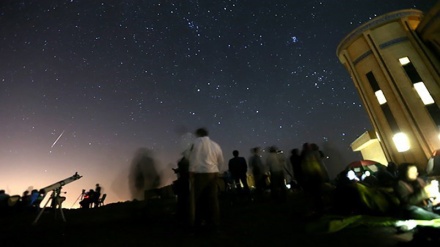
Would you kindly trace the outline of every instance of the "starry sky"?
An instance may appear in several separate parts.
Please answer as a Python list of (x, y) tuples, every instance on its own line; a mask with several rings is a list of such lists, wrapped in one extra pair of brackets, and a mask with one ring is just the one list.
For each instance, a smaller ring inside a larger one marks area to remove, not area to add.
[(200, 0), (162, 1), (152, 0), (92, 1), (88, 0), (26, 1), (1, 0), (0, 5), (0, 163), (0, 188), (11, 194), (20, 194), (27, 189), (44, 187), (78, 173), (84, 177), (63, 187), (67, 199), (63, 206), (69, 208), (78, 206), (75, 202), (83, 189), (91, 189), (99, 182), (107, 195), (107, 203), (130, 200), (134, 197), (129, 189), (130, 171), (140, 150), (144, 150), (154, 162), (161, 186), (169, 184), (176, 178), (172, 170), (196, 128), (206, 127), (211, 138), (222, 146), (225, 160), (231, 158), (233, 149), (239, 150), (241, 156), (249, 157), (251, 147), (276, 145), (288, 156), (292, 148), (300, 148), (304, 142), (316, 142), (328, 157), (326, 162), (332, 177), (350, 162), (361, 158), (360, 154), (352, 151), (349, 145), (363, 133), (372, 128), (350, 76), (336, 56), (336, 48), (345, 36), (365, 22), (388, 12), (411, 8), (428, 11), (436, 0), (306, 0), (273, 1), (253, 0)]

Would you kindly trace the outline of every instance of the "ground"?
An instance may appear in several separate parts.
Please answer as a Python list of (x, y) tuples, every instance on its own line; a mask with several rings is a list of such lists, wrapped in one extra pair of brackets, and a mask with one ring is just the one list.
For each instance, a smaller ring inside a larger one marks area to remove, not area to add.
[(2, 216), (1, 235), (5, 242), (13, 246), (107, 246), (222, 246), (290, 246), (366, 246), (395, 246), (407, 243), (411, 240), (412, 236), (411, 232), (400, 233), (394, 226), (371, 226), (359, 225), (355, 227), (347, 227), (332, 233), (325, 232), (326, 226), (319, 217), (306, 217), (307, 210), (301, 194), (292, 192), (285, 203), (274, 202), (267, 197), (260, 201), (253, 201), (241, 196), (221, 196), (221, 226), (218, 232), (202, 233), (194, 234), (185, 227), (177, 223), (175, 215), (175, 199), (163, 199), (154, 198), (147, 201), (133, 201), (109, 204), (95, 209), (62, 209), (66, 222), (62, 221), (61, 210), (53, 211), (47, 208), (40, 217), (36, 222), (38, 212), (12, 212)]

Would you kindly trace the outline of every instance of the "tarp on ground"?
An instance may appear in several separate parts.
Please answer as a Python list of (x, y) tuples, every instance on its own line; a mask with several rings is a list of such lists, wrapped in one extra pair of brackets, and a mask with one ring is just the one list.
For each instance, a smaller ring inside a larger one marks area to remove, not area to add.
[(440, 228), (440, 219), (428, 220), (411, 220), (403, 221), (395, 218), (374, 216), (364, 215), (342, 216), (334, 215), (326, 215), (315, 221), (309, 222), (306, 226), (306, 231), (310, 233), (333, 233), (341, 230), (347, 227), (369, 226), (372, 227), (382, 226), (385, 227), (398, 227), (404, 224), (416, 225), (421, 226), (429, 226), (433, 227)]

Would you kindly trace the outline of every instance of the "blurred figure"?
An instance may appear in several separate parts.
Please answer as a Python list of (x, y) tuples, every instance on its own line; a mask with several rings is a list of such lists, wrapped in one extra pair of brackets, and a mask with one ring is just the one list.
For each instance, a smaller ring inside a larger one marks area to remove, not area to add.
[(310, 214), (322, 214), (325, 208), (324, 198), (326, 193), (329, 188), (328, 186), (330, 181), (328, 173), (323, 160), (325, 156), (323, 154), (319, 149), (319, 147), (315, 144), (303, 143), (303, 149), (301, 153), (301, 168), (303, 181), (302, 182), (302, 186), (306, 195), (311, 200), (312, 204), (309, 209), (311, 210)]
[(30, 198), (29, 191), (27, 190), (25, 191), (24, 191), (20, 199), (20, 206), (22, 207), (26, 207), (30, 206)]
[(5, 192), (6, 191), (2, 189), (1, 191), (0, 189), (0, 209), (3, 208), (7, 207), (8, 206), (7, 203), (10, 196)]
[(234, 182), (239, 192), (249, 193), (249, 187), (247, 181), (247, 170), (248, 168), (247, 163), (245, 158), (239, 156), (239, 151), (234, 149), (233, 154), (233, 158), (230, 159), (228, 164), (228, 168)]
[(438, 205), (440, 201), (440, 195), (438, 185), (438, 183), (426, 183), (423, 179), (419, 177), (418, 169), (416, 165), (411, 163), (403, 163), (398, 166), (399, 172), (399, 178), (395, 188), (395, 192), (400, 201), (400, 210), (399, 215), (405, 219), (414, 219), (425, 220), (440, 219), (440, 215), (432, 210), (432, 206)]
[(31, 191), (30, 198), (30, 206), (34, 208), (38, 209), (40, 208), (40, 204), (43, 199), (43, 197), (44, 193), (40, 193), (42, 192), (36, 189), (34, 189)]
[(220, 220), (220, 211), (218, 197), (218, 186), (217, 182), (220, 173), (224, 171), (224, 160), (221, 147), (215, 142), (208, 137), (208, 132), (205, 128), (200, 128), (195, 131), (196, 136), (189, 155), (189, 161), (190, 183), (191, 188), (190, 193), (191, 212), (190, 225), (197, 227), (202, 227), (205, 222), (208, 228), (215, 229), (219, 226)]
[(285, 202), (287, 194), (287, 189), (285, 183), (285, 165), (283, 161), (278, 152), (278, 147), (274, 146), (269, 147), (269, 152), (268, 156), (266, 160), (266, 164), (269, 170), (270, 174), (270, 183), (271, 195), (273, 199), (280, 202)]
[(252, 172), (254, 180), (256, 194), (261, 196), (266, 187), (266, 172), (265, 168), (261, 159), (261, 148), (259, 147), (255, 147), (251, 149), (251, 155), (249, 159), (249, 166)]
[(281, 163), (284, 167), (284, 183), (286, 187), (286, 188), (290, 188), (292, 183), (293, 183), (294, 179), (293, 171), (292, 166), (290, 162), (290, 157), (288, 160), (286, 157), (283, 150), (278, 149), (277, 152), (279, 159)]
[(131, 168), (129, 176), (129, 186), (131, 194), (133, 199), (142, 200), (149, 199), (144, 197), (146, 197), (147, 191), (152, 190), (158, 188), (161, 182), (160, 176), (158, 170), (156, 166), (156, 161), (153, 157), (152, 151), (145, 148), (139, 148), (136, 152), (131, 164)]
[(0, 201), (2, 201), (10, 197), (9, 196), (5, 191), (5, 190), (2, 189), (1, 191), (0, 189)]
[(190, 192), (189, 187), (190, 189), (189, 170), (189, 162), (187, 158), (186, 158), (184, 154), (177, 164), (177, 168), (172, 170), (178, 175), (176, 180), (173, 184), (173, 190), (177, 197), (177, 213), (176, 211), (177, 218), (180, 222), (185, 223), (189, 221), (189, 208), (190, 204), (189, 199)]
[(302, 177), (301, 161), (301, 157), (300, 152), (298, 148), (295, 148), (291, 150), (291, 154), (289, 158), (293, 171), (293, 175), (296, 182), (296, 188), (293, 189), (302, 189), (303, 178)]
[(100, 204), (101, 192), (102, 189), (99, 183), (97, 183), (95, 187), (93, 198), (92, 197), (94, 206), (96, 209), (99, 205)]
[(371, 177), (375, 177), (376, 181), (375, 180), (376, 184), (372, 184), (387, 190), (392, 191), (396, 183), (397, 183), (398, 177), (397, 165), (393, 162), (389, 162), (387, 166), (385, 166), (379, 163), (377, 164), (376, 165), (378, 169)]
[(390, 162), (389, 161), (386, 169), (393, 177), (397, 178), (398, 176), (398, 168), (397, 164), (391, 161)]
[(80, 203), (81, 208), (85, 209), (89, 209), (94, 202), (94, 195), (95, 191), (92, 189), (91, 189), (87, 192), (86, 192), (83, 198), (80, 202), (79, 205)]
[(323, 153), (316, 144), (312, 143), (313, 144), (305, 143), (302, 150), (300, 160), (301, 158), (301, 169), (305, 186), (312, 187), (316, 186), (316, 184), (326, 183), (330, 181), (327, 169), (324, 162), (325, 157)]

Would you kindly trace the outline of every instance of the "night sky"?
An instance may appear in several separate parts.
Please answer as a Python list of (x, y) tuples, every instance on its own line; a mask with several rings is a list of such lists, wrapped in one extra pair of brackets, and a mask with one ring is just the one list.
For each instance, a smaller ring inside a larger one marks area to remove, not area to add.
[(83, 189), (91, 189), (99, 182), (108, 195), (107, 203), (133, 199), (129, 191), (130, 169), (140, 149), (147, 150), (154, 161), (161, 185), (168, 185), (176, 178), (172, 170), (195, 129), (206, 126), (211, 138), (222, 146), (226, 161), (232, 157), (232, 150), (236, 149), (247, 159), (251, 147), (276, 145), (288, 156), (292, 148), (300, 148), (304, 142), (316, 142), (328, 157), (326, 162), (332, 177), (350, 162), (361, 158), (360, 154), (351, 152), (350, 144), (363, 133), (372, 128), (350, 76), (336, 56), (336, 48), (342, 39), (359, 26), (375, 17), (392, 11), (413, 8), (426, 12), (437, 0), (310, 0), (270, 1), (254, 0), (110, 1), (73, 0), (65, 1), (21, 1), (1, 0), (0, 6), (0, 186), (10, 194), (19, 194), (30, 188), (38, 189), (71, 176), (76, 172), (84, 177), (63, 187), (67, 197), (64, 207), (71, 208)]

